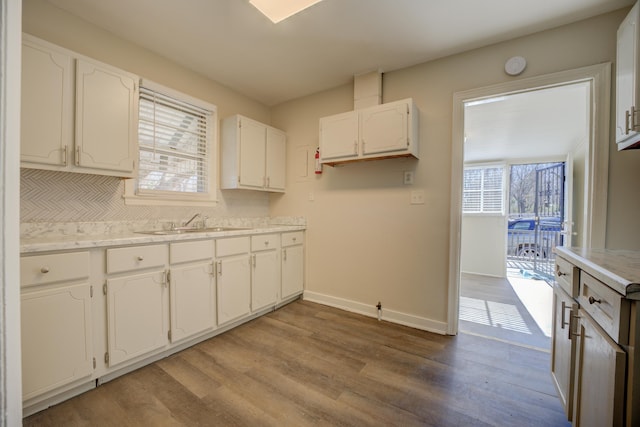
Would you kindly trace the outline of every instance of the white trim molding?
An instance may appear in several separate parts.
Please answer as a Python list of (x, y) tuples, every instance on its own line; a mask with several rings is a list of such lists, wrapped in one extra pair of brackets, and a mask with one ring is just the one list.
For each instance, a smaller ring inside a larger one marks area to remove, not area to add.
[(464, 156), (463, 150), (464, 140), (464, 106), (466, 102), (487, 98), (582, 82), (588, 82), (591, 88), (590, 107), (590, 139), (587, 150), (588, 158), (586, 188), (586, 200), (587, 220), (583, 232), (585, 247), (596, 248), (604, 248), (606, 231), (610, 124), (611, 63), (607, 62), (590, 66), (529, 78), (511, 81), (490, 86), (453, 93), (451, 187), (449, 265), (449, 290), (446, 334), (455, 335), (458, 330), (462, 201), (462, 183)]
[[(378, 318), (378, 311), (376, 306), (342, 298), (318, 293), (310, 291), (305, 291), (303, 297), (304, 300), (363, 315), (369, 317)], [(433, 320), (393, 310), (383, 307), (381, 311), (380, 320), (386, 321), (442, 335), (447, 333), (447, 325), (443, 322)]]

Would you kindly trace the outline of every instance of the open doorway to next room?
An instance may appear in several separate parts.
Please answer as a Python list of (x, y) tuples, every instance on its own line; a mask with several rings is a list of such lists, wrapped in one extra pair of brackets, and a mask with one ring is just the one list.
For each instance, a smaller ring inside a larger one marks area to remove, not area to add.
[(590, 125), (589, 116), (590, 86), (583, 82), (502, 95), (464, 103), (464, 166), (461, 241), (459, 331), (484, 336), (546, 350), (550, 348), (552, 311), (553, 247), (566, 244), (580, 235), (581, 221), (574, 219), (573, 206), (583, 204), (584, 194), (585, 154), (588, 150)]

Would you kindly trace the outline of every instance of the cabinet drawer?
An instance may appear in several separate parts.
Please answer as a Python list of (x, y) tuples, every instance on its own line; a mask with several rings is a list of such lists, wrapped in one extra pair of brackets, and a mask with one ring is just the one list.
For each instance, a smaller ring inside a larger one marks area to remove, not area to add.
[(304, 243), (304, 234), (301, 230), (296, 232), (292, 232), (284, 233), (281, 236), (282, 241), (281, 242), (282, 246), (285, 247)]
[(202, 241), (185, 242), (175, 243), (171, 243), (169, 251), (171, 264), (211, 259), (212, 260), (214, 256), (214, 245), (212, 240), (204, 240)]
[(157, 267), (163, 267), (167, 261), (167, 245), (153, 245), (149, 246), (140, 246), (112, 249), (107, 249), (107, 274), (129, 271), (140, 270)]
[(248, 253), (250, 246), (250, 242), (249, 237), (239, 237), (235, 238), (222, 239), (216, 240), (216, 256), (219, 257)]
[(279, 243), (277, 234), (267, 234), (261, 235), (251, 236), (251, 248), (252, 252), (275, 249), (277, 248)]
[(571, 263), (558, 256), (556, 257), (555, 276), (556, 280), (560, 287), (572, 297), (577, 297), (579, 293), (579, 273), (578, 268)]
[(45, 255), (29, 256), (22, 257), (20, 262), (21, 266), (21, 286), (30, 286), (65, 281), (84, 279), (89, 277), (89, 252), (76, 252), (74, 253), (66, 253)]
[(591, 316), (601, 328), (605, 330), (610, 337), (619, 344), (628, 344), (629, 336), (630, 308), (629, 301), (624, 299), (622, 295), (619, 294), (599, 281), (583, 271), (580, 271), (580, 293), (578, 299), (580, 306), (591, 315)]

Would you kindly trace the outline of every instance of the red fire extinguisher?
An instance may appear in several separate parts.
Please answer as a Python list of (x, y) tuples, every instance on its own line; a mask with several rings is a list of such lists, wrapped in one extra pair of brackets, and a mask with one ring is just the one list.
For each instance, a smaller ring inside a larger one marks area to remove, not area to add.
[(322, 174), (322, 165), (320, 162), (320, 157), (319, 146), (316, 150), (315, 155), (315, 174)]

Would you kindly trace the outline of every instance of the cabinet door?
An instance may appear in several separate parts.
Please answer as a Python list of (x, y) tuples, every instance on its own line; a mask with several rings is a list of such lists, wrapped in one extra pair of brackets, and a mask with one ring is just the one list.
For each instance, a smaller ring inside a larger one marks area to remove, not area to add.
[(155, 272), (112, 279), (107, 280), (107, 308), (109, 365), (112, 366), (163, 347), (167, 344), (168, 310), (166, 298), (166, 276), (164, 272)]
[(76, 165), (94, 169), (125, 172), (123, 176), (132, 176), (137, 148), (138, 89), (134, 77), (109, 67), (83, 60), (78, 60), (76, 74)]
[(280, 281), (280, 263), (277, 250), (271, 250), (256, 253), (252, 255), (253, 271), (252, 277), (251, 306), (252, 311), (256, 311), (266, 307), (276, 305), (278, 294), (278, 289)]
[(258, 122), (244, 118), (239, 118), (240, 152), (240, 165), (239, 169), (240, 181), (240, 185), (244, 187), (250, 187), (263, 188), (265, 185), (265, 152), (266, 148), (265, 144), (266, 126)]
[(631, 108), (637, 110), (640, 106), (638, 102), (638, 59), (638, 27), (640, 23), (640, 10), (637, 2), (619, 27), (617, 35), (616, 91), (616, 143), (623, 143), (630, 139), (637, 139), (638, 131), (632, 127), (632, 123), (640, 124), (640, 113), (631, 118)]
[(73, 59), (69, 56), (25, 39), (23, 43), (22, 58), (21, 114), (21, 161), (45, 165), (66, 166), (72, 142), (73, 122)]
[(326, 117), (320, 119), (320, 154), (322, 163), (329, 162), (338, 159), (344, 159), (355, 158), (359, 156), (358, 145), (358, 112), (349, 112), (342, 114)]
[(578, 327), (576, 336), (577, 342), (577, 350), (575, 404), (573, 421), (575, 427), (586, 426), (619, 426), (623, 425), (624, 405), (625, 375), (626, 354), (591, 318), (584, 310), (580, 309)]
[(92, 320), (90, 287), (87, 283), (45, 290), (23, 293), (21, 297), (21, 315), (23, 400), (27, 400), (40, 394), (89, 376), (92, 372), (93, 362)]
[(304, 276), (304, 253), (303, 246), (299, 245), (300, 246), (293, 246), (282, 249), (282, 282), (281, 298), (286, 298), (295, 294), (303, 292)]
[(171, 330), (171, 341), (175, 342), (182, 339), (213, 328), (215, 324), (215, 297), (213, 281), (213, 269), (212, 262), (206, 262), (195, 265), (172, 268), (170, 278), (170, 308)]
[(360, 135), (362, 147), (362, 153), (364, 156), (383, 153), (401, 151), (407, 150), (409, 145), (408, 132), (408, 120), (409, 108), (407, 104), (403, 103), (394, 103), (387, 106), (382, 105), (375, 108), (362, 111), (360, 118)]
[(572, 317), (577, 311), (577, 305), (573, 299), (556, 284), (553, 291), (552, 334), (551, 363), (551, 370), (552, 378), (560, 399), (567, 415), (567, 419), (571, 421), (573, 410), (573, 388), (574, 384), (573, 369), (575, 361), (575, 348), (574, 341), (570, 335)]
[(266, 135), (266, 177), (268, 189), (284, 191), (285, 187), (286, 153), (286, 135), (282, 132), (271, 128), (267, 128)]
[(248, 254), (235, 257), (230, 257), (218, 260), (217, 265), (217, 304), (218, 326), (239, 318), (250, 313), (251, 293), (251, 281), (249, 259)]

